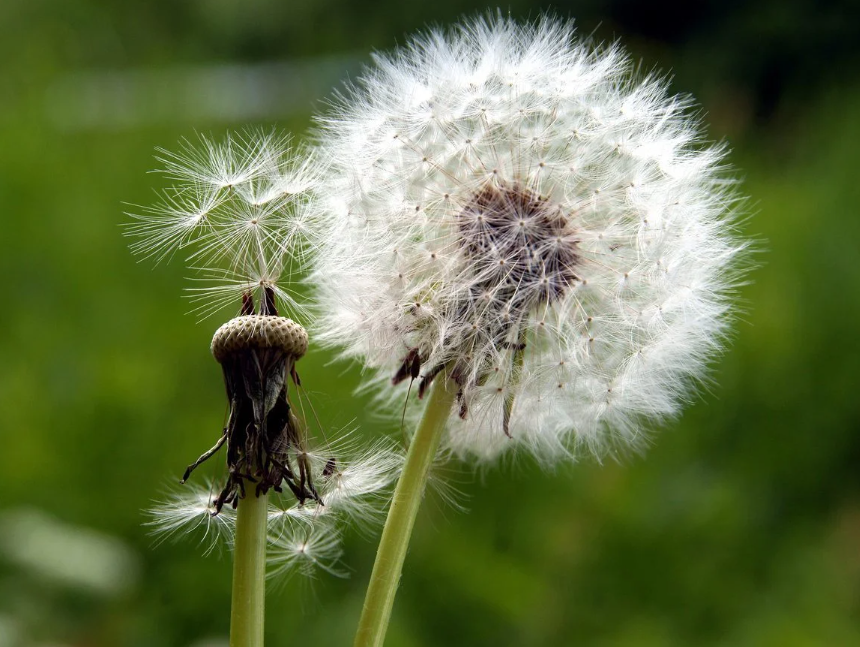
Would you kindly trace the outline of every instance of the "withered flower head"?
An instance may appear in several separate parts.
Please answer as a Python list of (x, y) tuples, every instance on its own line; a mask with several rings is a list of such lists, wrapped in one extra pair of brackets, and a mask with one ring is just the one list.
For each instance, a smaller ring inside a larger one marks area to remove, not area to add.
[[(304, 425), (292, 411), (288, 396), (288, 377), (297, 385), (300, 381), (294, 365), (307, 351), (308, 339), (303, 327), (289, 319), (272, 314), (245, 314), (229, 321), (217, 330), (212, 340), (211, 351), (222, 366), (229, 405), (229, 418), (223, 434), (215, 446), (187, 468), (182, 480), (186, 481), (195, 468), (215, 453), (226, 442), (227, 448), (228, 481), (214, 503), (215, 514), (227, 503), (236, 506), (245, 493), (246, 481), (255, 484), (255, 497), (272, 489), (280, 493), (282, 483), (286, 483), (301, 504), (310, 499), (321, 501), (312, 481)], [(254, 305), (248, 297), (246, 308)]]

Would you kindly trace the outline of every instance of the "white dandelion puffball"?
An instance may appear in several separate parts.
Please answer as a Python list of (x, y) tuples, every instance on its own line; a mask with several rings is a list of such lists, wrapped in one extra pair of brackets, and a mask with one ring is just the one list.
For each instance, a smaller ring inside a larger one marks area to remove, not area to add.
[(321, 125), (320, 144), (329, 168), (318, 189), (321, 236), (313, 276), (322, 308), (317, 337), (377, 370), (369, 383), (403, 383), (383, 396), (401, 407), (408, 379), (417, 377), (419, 394), (435, 379), (445, 375), (458, 385), (457, 404), (447, 428), (445, 446), (457, 454), (489, 460), (510, 447), (525, 446), (543, 460), (574, 456), (581, 447), (600, 455), (617, 447), (636, 445), (648, 424), (674, 414), (724, 339), (731, 310), (729, 295), (738, 282), (737, 260), (745, 245), (734, 238), (733, 222), (739, 200), (722, 164), (724, 148), (705, 144), (688, 99), (668, 95), (665, 79), (635, 76), (630, 59), (615, 45), (597, 50), (576, 39), (571, 23), (547, 17), (526, 25), (498, 16), (468, 21), (450, 31), (432, 31), (377, 59), (357, 85), (346, 90)]

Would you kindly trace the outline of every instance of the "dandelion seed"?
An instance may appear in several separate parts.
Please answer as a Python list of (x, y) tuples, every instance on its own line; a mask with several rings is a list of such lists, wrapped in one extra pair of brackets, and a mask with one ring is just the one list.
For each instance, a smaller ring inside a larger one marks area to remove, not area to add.
[(338, 455), (344, 457), (339, 459), (329, 456), (321, 471), (320, 491), (327, 508), (352, 520), (360, 526), (366, 528), (371, 524), (380, 520), (389, 487), (396, 479), (403, 464), (403, 453), (394, 449), (387, 442), (381, 441), (374, 445), (355, 451), (341, 450)]
[(327, 524), (318, 524), (311, 527), (295, 527), (284, 533), (270, 538), (270, 548), (268, 558), (271, 577), (297, 572), (312, 578), (319, 570), (337, 577), (346, 577), (347, 573), (339, 564), (342, 553), (337, 533), (334, 527)]
[(297, 316), (305, 313), (288, 287), (295, 265), (301, 265), (309, 240), (310, 229), (306, 205), (309, 193), (317, 184), (321, 168), (311, 151), (304, 147), (292, 148), (290, 137), (256, 131), (229, 136), (219, 143), (201, 135), (199, 148), (185, 140), (179, 153), (161, 152), (162, 172), (176, 184), (163, 192), (159, 204), (131, 215), (135, 221), (126, 226), (126, 234), (136, 239), (130, 247), (137, 254), (160, 261), (179, 252), (186, 254), (189, 263), (209, 286), (193, 290), (194, 298), (204, 302), (197, 310), (205, 316), (229, 303), (236, 307), (243, 294), (250, 294), (259, 301), (267, 289), (275, 292), (281, 311)]
[(231, 508), (215, 516), (213, 488), (210, 484), (191, 486), (179, 492), (171, 493), (167, 500), (158, 503), (147, 511), (151, 519), (147, 524), (151, 529), (153, 534), (161, 540), (180, 537), (189, 534), (198, 534), (207, 554), (220, 545), (229, 544), (233, 537), (235, 514)]
[(276, 533), (282, 524), (290, 525), (298, 521), (312, 524), (322, 517), (345, 517), (362, 529), (366, 529), (381, 520), (390, 487), (398, 475), (403, 463), (403, 453), (386, 441), (379, 441), (364, 448), (358, 443), (342, 439), (334, 446), (326, 447), (324, 451), (310, 452), (308, 456), (309, 463), (312, 467), (313, 479), (323, 504), (313, 501), (291, 505), (285, 508), (274, 506), (269, 511), (270, 530)]
[(628, 57), (616, 45), (594, 50), (576, 38), (571, 24), (546, 17), (524, 26), (500, 16), (470, 21), (449, 32), (431, 32), (392, 54), (376, 56), (376, 63), (322, 121), (321, 146), (330, 166), (319, 187), (316, 208), (324, 225), (313, 278), (322, 308), (318, 338), (378, 371), (369, 379), (395, 411), (405, 392), (383, 386), (419, 376), (418, 397), (442, 374), (457, 385), (457, 403), (444, 442), (449, 451), (488, 460), (513, 447), (526, 448), (545, 461), (574, 456), (584, 447), (599, 455), (617, 447), (638, 446), (649, 423), (674, 415), (725, 338), (743, 244), (735, 238), (732, 223), (740, 201), (723, 165), (724, 147), (705, 144), (689, 99), (669, 96), (663, 78), (636, 76)]

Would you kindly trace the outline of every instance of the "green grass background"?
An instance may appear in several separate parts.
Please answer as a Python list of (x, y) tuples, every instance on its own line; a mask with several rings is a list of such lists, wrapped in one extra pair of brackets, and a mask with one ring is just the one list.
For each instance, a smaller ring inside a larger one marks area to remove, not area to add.
[[(546, 473), (524, 458), (477, 475), (462, 469), (441, 476), (455, 481), (466, 514), (433, 496), (419, 518), (387, 643), (393, 647), (442, 645), (635, 647), (746, 646), (798, 647), (860, 645), (860, 111), (859, 32), (848, 3), (705, 2), (680, 10), (656, 3), (587, 0), (553, 6), (598, 40), (620, 38), (644, 67), (671, 71), (674, 91), (694, 93), (706, 113), (712, 139), (729, 141), (751, 205), (743, 231), (762, 242), (732, 346), (713, 368), (714, 385), (656, 437), (646, 456), (603, 465), (587, 460)], [(186, 464), (220, 434), (225, 405), (220, 370), (207, 348), (218, 319), (197, 323), (182, 292), (187, 273), (180, 263), (155, 267), (131, 257), (120, 229), (127, 203), (150, 204), (163, 179), (152, 175), (154, 146), (176, 149), (179, 137), (243, 126), (245, 122), (212, 117), (193, 88), (129, 104), (123, 89), (143, 71), (158, 80), (180, 70), (295, 60), (335, 75), (320, 88), (355, 70), (372, 49), (387, 49), (426, 24), (445, 24), (487, 5), (446, 0), (426, 4), (199, 0), (184, 2), (5, 0), (0, 6), (0, 560), (0, 645), (14, 647), (213, 647), (226, 644), (230, 593), (229, 555), (203, 557), (194, 541), (153, 545), (142, 511), (172, 486)], [(268, 600), (267, 642), (271, 645), (350, 645), (377, 539), (348, 532), (345, 540), (350, 579), (289, 580), (273, 589)], [(303, 379), (332, 427), (356, 420), (365, 435), (397, 434), (397, 423), (369, 416), (365, 399), (352, 397), (359, 373), (314, 347), (302, 364)], [(273, 87), (286, 106), (247, 121), (303, 132), (324, 97), (313, 83), (296, 89)], [(63, 573), (103, 569), (98, 555), (121, 555), (120, 570), (99, 586)], [(536, 16), (542, 5), (515, 0), (502, 8), (519, 17)], [(85, 94), (93, 78), (111, 78), (117, 95)], [(21, 557), (23, 545), (42, 557), (34, 562)], [(111, 111), (125, 104), (130, 118)], [(38, 534), (24, 532), (37, 519)]]

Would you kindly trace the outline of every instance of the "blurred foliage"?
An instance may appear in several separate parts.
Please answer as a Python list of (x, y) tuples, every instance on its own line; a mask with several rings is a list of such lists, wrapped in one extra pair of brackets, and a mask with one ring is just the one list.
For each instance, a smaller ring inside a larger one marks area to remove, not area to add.
[[(437, 645), (744, 646), (802, 647), (860, 644), (860, 335), (860, 184), (855, 177), (860, 164), (860, 28), (847, 2), (705, 2), (686, 5), (584, 0), (553, 5), (599, 41), (620, 38), (646, 68), (672, 70), (674, 90), (695, 94), (706, 112), (712, 138), (729, 140), (751, 204), (743, 230), (762, 242), (733, 347), (715, 366), (713, 387), (676, 422), (658, 434), (647, 456), (599, 466), (590, 460), (546, 474), (524, 459), (474, 475), (466, 467), (439, 475), (454, 482), (468, 513), (457, 512), (435, 495), (419, 519), (387, 645), (405, 647)], [(55, 118), (100, 99), (99, 88), (125, 89), (137, 76), (242, 63), (341, 61), (344, 75), (375, 49), (388, 49), (425, 24), (445, 24), (486, 5), (440, 0), (429, 4), (199, 0), (172, 2), (5, 0), (0, 6), (0, 263), (7, 303), (0, 316), (0, 507), (0, 646), (177, 647), (226, 644), (230, 579), (229, 556), (203, 558), (193, 541), (152, 545), (142, 512), (220, 432), (225, 406), (220, 370), (207, 351), (217, 319), (196, 324), (181, 293), (185, 273), (180, 264), (156, 266), (131, 258), (119, 227), (128, 203), (149, 205), (161, 178), (149, 175), (154, 146), (174, 147), (179, 137), (237, 126), (203, 110), (155, 120), (142, 108), (128, 120), (101, 124)], [(374, 552), (375, 538), (348, 536), (349, 580), (287, 581), (269, 595), (268, 644), (350, 645)], [(397, 433), (396, 422), (373, 418), (364, 399), (351, 396), (358, 373), (315, 348), (302, 363), (302, 375), (330, 427), (357, 421), (365, 434)], [(52, 537), (47, 565), (90, 558), (104, 544), (123, 557), (112, 586), (94, 587), (32, 567), (9, 543), (37, 541), (8, 520), (22, 518)], [(324, 96), (308, 93), (266, 121), (301, 133)], [(516, 0), (503, 7), (518, 17), (536, 16), (541, 6)], [(72, 97), (89, 82), (94, 91)], [(171, 96), (153, 98), (170, 108)]]

